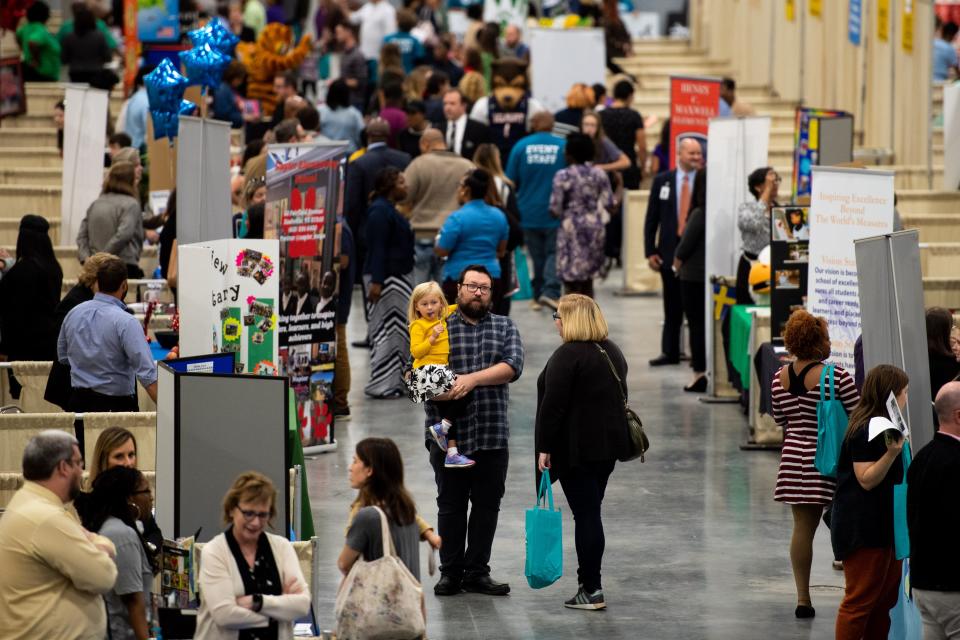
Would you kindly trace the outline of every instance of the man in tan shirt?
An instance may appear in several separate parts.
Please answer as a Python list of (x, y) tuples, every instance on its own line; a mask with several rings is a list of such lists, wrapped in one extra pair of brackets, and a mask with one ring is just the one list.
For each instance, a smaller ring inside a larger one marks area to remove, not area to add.
[(62, 431), (48, 430), (40, 433), (30, 440), (23, 454), (24, 486), (16, 493), (0, 520), (0, 638), (7, 640), (63, 639), (68, 640), (102, 640), (106, 635), (106, 612), (102, 595), (112, 589), (118, 572), (113, 560), (115, 549), (110, 541), (83, 528), (74, 512), (68, 505), (80, 492), (83, 463), (76, 438)]
[(421, 155), (414, 159), (404, 172), (408, 195), (405, 205), (410, 207), (410, 221), (415, 234), (415, 248), (414, 285), (430, 280), (442, 281), (441, 262), (434, 252), (436, 235), (450, 214), (460, 206), (457, 197), (460, 181), (467, 172), (474, 167), (472, 162), (447, 149), (443, 135), (438, 129), (428, 128), (422, 135), (420, 142)]

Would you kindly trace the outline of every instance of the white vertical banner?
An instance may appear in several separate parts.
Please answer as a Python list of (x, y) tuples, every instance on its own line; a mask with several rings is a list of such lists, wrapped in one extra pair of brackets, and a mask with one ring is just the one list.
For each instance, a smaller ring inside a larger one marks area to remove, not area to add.
[(232, 228), (230, 180), (230, 123), (216, 120), (182, 116), (179, 125), (179, 136), (177, 146), (177, 226), (178, 242), (185, 244), (232, 238)]
[(832, 353), (830, 361), (854, 372), (854, 345), (861, 331), (857, 265), (854, 240), (890, 233), (893, 229), (894, 172), (813, 166), (810, 217), (810, 230), (807, 308), (814, 315), (824, 317), (828, 322)]
[(605, 82), (606, 71), (604, 31), (600, 29), (587, 29), (583, 28), (565, 29), (534, 28), (529, 30), (527, 42), (531, 52), (531, 76), (532, 95), (552, 112), (566, 108), (566, 96), (572, 84), (578, 82), (590, 85)]
[(278, 262), (279, 240), (232, 239), (178, 246), (178, 273), (190, 274), (190, 278), (181, 278), (178, 294), (180, 317), (180, 343), (182, 356), (200, 355), (219, 352), (236, 352), (237, 373), (251, 373), (259, 375), (278, 375), (278, 340), (277, 330), (280, 303)]
[(713, 357), (714, 327), (716, 323), (712, 276), (735, 276), (741, 252), (741, 239), (737, 222), (738, 206), (752, 197), (748, 192), (747, 178), (753, 170), (767, 166), (768, 148), (771, 123), (769, 116), (744, 118), (714, 118), (709, 121), (707, 150), (706, 275), (705, 289), (706, 303), (706, 340), (709, 392), (713, 396), (715, 382)]
[(74, 246), (80, 226), (90, 205), (100, 195), (104, 176), (104, 137), (106, 132), (109, 97), (108, 92), (81, 86), (66, 86), (64, 103), (65, 109), (64, 131), (60, 245)]
[(950, 191), (960, 190), (960, 82), (943, 85), (943, 93), (944, 119), (943, 123), (944, 157), (944, 168), (942, 189)]
[(502, 30), (506, 25), (511, 24), (520, 27), (521, 29), (525, 26), (529, 10), (529, 0), (484, 0), (483, 20), (485, 23), (494, 22), (500, 25)]

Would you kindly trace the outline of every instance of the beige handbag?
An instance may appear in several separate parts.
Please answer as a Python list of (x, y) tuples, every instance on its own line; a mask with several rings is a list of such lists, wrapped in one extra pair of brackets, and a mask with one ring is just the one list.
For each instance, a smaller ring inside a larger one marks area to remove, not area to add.
[(335, 614), (338, 640), (405, 640), (422, 637), (425, 633), (425, 623), (422, 605), (423, 595), (421, 585), (396, 554), (386, 515), (379, 507), (375, 507), (380, 515), (381, 522), (383, 557), (369, 562), (359, 558), (341, 584), (335, 603)]

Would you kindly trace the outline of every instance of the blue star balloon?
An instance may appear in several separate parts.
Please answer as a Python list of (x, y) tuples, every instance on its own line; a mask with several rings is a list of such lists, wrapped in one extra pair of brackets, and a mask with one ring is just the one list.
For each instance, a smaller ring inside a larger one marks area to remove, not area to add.
[(174, 112), (178, 109), (185, 90), (189, 83), (187, 79), (181, 75), (169, 59), (164, 58), (154, 71), (144, 76), (144, 80), (148, 96), (150, 109), (168, 112)]
[(202, 85), (214, 90), (219, 87), (223, 73), (230, 61), (229, 57), (212, 48), (209, 44), (205, 43), (187, 51), (180, 52), (179, 56), (186, 70), (187, 77), (191, 85)]
[(179, 120), (180, 115), (192, 115), (196, 109), (196, 105), (192, 102), (187, 100), (181, 100), (178, 109), (174, 112), (159, 110), (151, 110), (151, 114), (154, 127), (154, 138), (159, 139), (165, 137), (169, 138), (172, 145), (173, 139), (178, 136)]
[(213, 49), (227, 56), (232, 56), (236, 45), (239, 41), (239, 38), (223, 25), (221, 21), (217, 19), (212, 19), (208, 24), (201, 28), (188, 33), (191, 41), (195, 47), (207, 44)]

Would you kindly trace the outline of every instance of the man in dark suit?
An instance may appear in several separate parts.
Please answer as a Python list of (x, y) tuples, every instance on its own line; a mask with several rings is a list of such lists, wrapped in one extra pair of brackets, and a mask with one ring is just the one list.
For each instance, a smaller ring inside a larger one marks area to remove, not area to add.
[(662, 331), (661, 354), (650, 361), (651, 367), (679, 363), (682, 320), (682, 310), (679, 281), (672, 268), (675, 250), (689, 212), (694, 176), (701, 167), (703, 158), (700, 144), (695, 138), (685, 138), (680, 141), (676, 169), (660, 173), (654, 178), (650, 193), (644, 228), (645, 252), (650, 268), (660, 273), (663, 285), (664, 326)]
[[(366, 128), (367, 143), (366, 152), (348, 165), (345, 195), (345, 216), (354, 235), (356, 248), (356, 264), (362, 265), (365, 258), (365, 224), (369, 195), (372, 191), (377, 176), (381, 170), (387, 167), (394, 167), (403, 171), (411, 161), (410, 154), (390, 148), (386, 145), (390, 134), (389, 124), (383, 118), (375, 118), (369, 122)], [(363, 284), (360, 273), (361, 269), (357, 269), (357, 281)], [(362, 347), (369, 346), (366, 342), (353, 344)]]
[[(450, 89), (443, 95), (443, 109), (445, 120), (436, 124), (437, 128), (444, 134), (447, 149), (471, 161), (478, 145), (488, 143), (492, 141), (491, 134), (488, 125), (469, 119), (467, 112), (467, 105), (463, 94), (457, 89)], [(506, 161), (505, 157), (502, 162)]]

